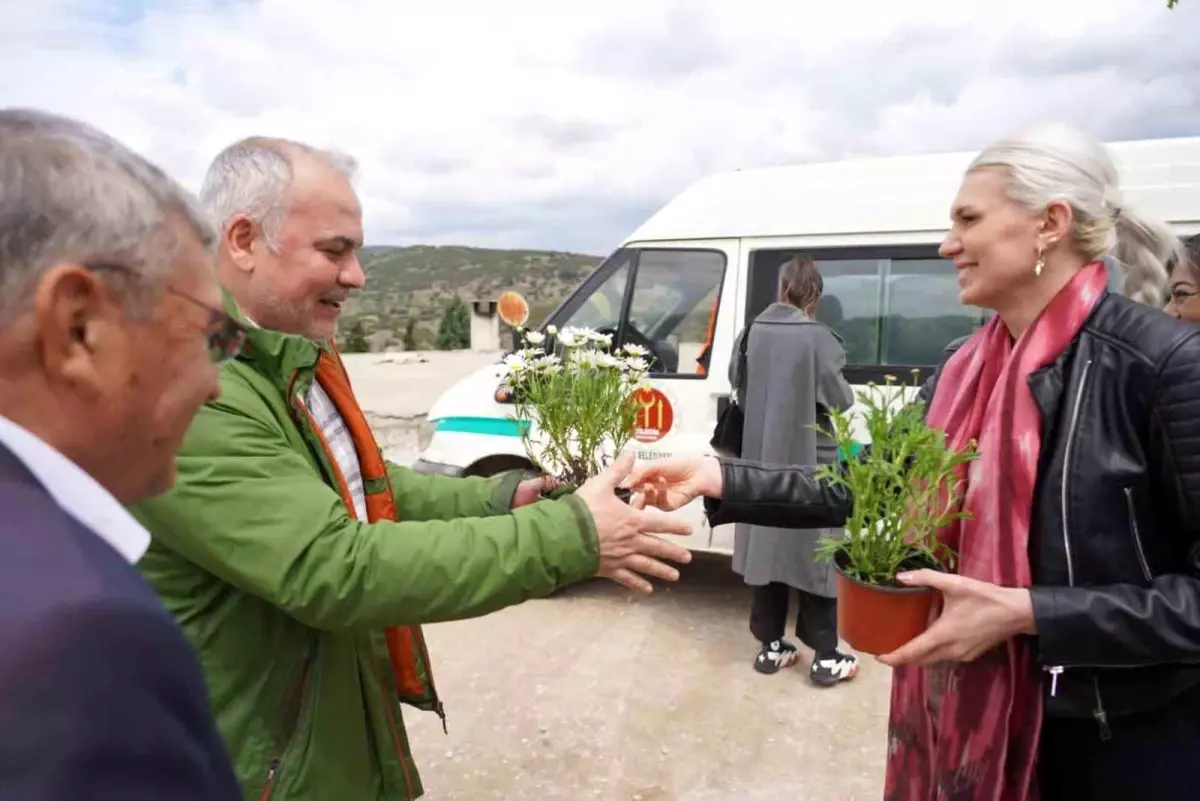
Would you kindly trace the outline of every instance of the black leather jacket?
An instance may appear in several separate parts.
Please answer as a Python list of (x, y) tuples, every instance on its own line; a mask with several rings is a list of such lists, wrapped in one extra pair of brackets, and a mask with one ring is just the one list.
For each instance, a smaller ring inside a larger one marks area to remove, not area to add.
[[(1106, 294), (1062, 357), (1030, 376), (1028, 383), (1041, 413), (1042, 441), (1029, 548), (1034, 583), (1032, 599), (1037, 631), (1035, 649), (1044, 672), (1047, 715), (1095, 718), (1102, 737), (1108, 736), (1108, 717), (1161, 706), (1200, 681), (1200, 329), (1119, 296)], [(705, 502), (711, 524), (742, 522), (799, 528), (836, 527), (843, 523), (852, 501), (843, 490), (814, 480), (813, 468), (769, 466), (723, 458), (724, 500)], [(941, 370), (920, 391), (929, 399)]]

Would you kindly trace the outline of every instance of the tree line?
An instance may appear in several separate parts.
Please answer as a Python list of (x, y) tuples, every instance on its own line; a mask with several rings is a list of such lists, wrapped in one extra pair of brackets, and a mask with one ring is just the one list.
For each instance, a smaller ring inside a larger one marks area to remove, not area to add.
[[(435, 347), (440, 350), (464, 349), (470, 347), (470, 313), (466, 304), (459, 296), (454, 296), (443, 312), (436, 335)], [(339, 333), (337, 346), (343, 353), (362, 353), (369, 352), (370, 348), (364, 324), (361, 319), (356, 318), (349, 324), (344, 333)], [(416, 319), (408, 317), (401, 339), (405, 351), (417, 350)]]

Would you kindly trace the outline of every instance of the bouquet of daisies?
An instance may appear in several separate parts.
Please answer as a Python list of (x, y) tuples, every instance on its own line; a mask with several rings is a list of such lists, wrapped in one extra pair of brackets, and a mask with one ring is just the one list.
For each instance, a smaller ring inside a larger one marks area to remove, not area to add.
[(506, 381), (512, 392), (516, 419), (521, 429), (527, 455), (540, 470), (564, 483), (578, 486), (602, 470), (622, 450), (632, 436), (638, 407), (635, 398), (637, 391), (648, 386), (649, 363), (645, 347), (629, 344), (613, 353), (611, 336), (582, 328), (565, 328), (558, 332), (553, 325), (546, 332), (520, 331), (523, 347), (505, 358)]

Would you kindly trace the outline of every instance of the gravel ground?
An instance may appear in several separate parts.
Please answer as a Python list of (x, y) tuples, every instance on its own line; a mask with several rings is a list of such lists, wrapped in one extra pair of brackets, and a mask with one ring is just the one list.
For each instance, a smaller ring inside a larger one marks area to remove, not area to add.
[(410, 464), (418, 458), (418, 426), (438, 397), (462, 377), (499, 359), (501, 353), (468, 351), (417, 351), (412, 352), (342, 355), (357, 397), (386, 457), (398, 464)]
[(703, 556), (686, 568), (678, 585), (658, 588), (650, 597), (636, 597), (610, 582), (594, 581), (483, 618), (426, 627), (437, 681), (447, 707), (449, 736), (434, 715), (404, 712), (416, 757), (432, 801), (508, 799), (627, 801), (688, 801), (806, 799), (878, 799), (881, 795), (890, 670), (865, 656), (858, 678), (833, 688), (815, 688), (806, 679), (808, 651), (796, 668), (766, 677), (751, 669), (756, 646), (747, 629), (750, 594), (722, 557)]
[[(878, 799), (881, 795), (890, 670), (865, 656), (857, 679), (829, 690), (816, 688), (806, 680), (808, 652), (793, 670), (761, 677), (751, 668), (756, 646), (747, 628), (751, 593), (731, 570), (728, 557), (698, 555), (675, 586), (661, 585), (648, 597), (636, 596), (607, 581), (594, 581), (478, 619), (426, 627), (438, 686), (448, 709), (448, 736), (436, 716), (405, 709), (405, 720), (430, 801), (726, 801)], [(359, 398), (388, 457), (404, 465), (416, 460), (417, 427), (429, 405), (454, 379), (492, 357), (461, 353), (358, 357), (350, 367)]]
[(424, 415), (411, 418), (392, 418), (366, 413), (367, 419), (386, 458), (396, 464), (411, 465), (418, 457), (418, 429), (420, 422), (424, 419)]

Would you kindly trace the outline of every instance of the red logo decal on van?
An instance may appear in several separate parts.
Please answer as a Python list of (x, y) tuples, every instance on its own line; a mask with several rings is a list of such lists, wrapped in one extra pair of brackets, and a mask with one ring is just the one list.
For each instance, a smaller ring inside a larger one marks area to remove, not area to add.
[(662, 392), (654, 388), (640, 390), (635, 393), (635, 401), (638, 407), (634, 425), (634, 437), (637, 441), (645, 443), (655, 442), (661, 439), (670, 431), (673, 424), (673, 409), (670, 402)]

